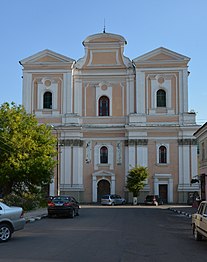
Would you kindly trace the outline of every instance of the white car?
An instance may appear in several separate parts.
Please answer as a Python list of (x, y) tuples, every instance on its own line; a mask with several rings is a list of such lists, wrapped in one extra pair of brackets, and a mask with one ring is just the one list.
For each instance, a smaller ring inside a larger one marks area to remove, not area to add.
[(126, 200), (119, 195), (115, 194), (108, 194), (103, 196), (102, 196), (101, 200), (101, 204), (104, 205), (108, 205), (112, 206), (117, 205), (122, 205), (126, 204)]
[(200, 204), (196, 213), (192, 215), (192, 227), (195, 240), (200, 241), (198, 240), (202, 240), (203, 237), (207, 238), (207, 201), (202, 201)]
[(5, 204), (2, 202), (0, 202), (0, 242), (4, 242), (8, 241), (11, 237), (14, 231), (16, 231), (20, 230), (24, 228), (26, 222), (24, 217), (23, 216), (23, 209), (20, 207), (10, 207)]

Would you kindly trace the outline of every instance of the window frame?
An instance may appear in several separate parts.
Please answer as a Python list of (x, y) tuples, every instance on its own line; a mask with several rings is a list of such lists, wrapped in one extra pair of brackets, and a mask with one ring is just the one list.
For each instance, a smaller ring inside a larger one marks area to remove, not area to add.
[(167, 103), (166, 98), (167, 98), (166, 95), (167, 95), (165, 90), (163, 89), (159, 89), (158, 91), (157, 89), (156, 95), (156, 99), (157, 107), (162, 108), (166, 108)]
[(167, 150), (166, 146), (162, 145), (159, 147), (159, 164), (167, 164)]
[(102, 146), (100, 149), (100, 164), (108, 164), (108, 148), (106, 146)]
[[(43, 109), (49, 110), (47, 109), (52, 109), (53, 104), (52, 102), (53, 98), (52, 100), (53, 96), (52, 98), (52, 92), (48, 91), (46, 91), (45, 93), (44, 91), (43, 98)], [(49, 96), (46, 96), (47, 95)]]
[[(108, 96), (104, 95), (103, 95), (99, 98), (98, 103), (98, 116), (108, 116), (106, 117), (110, 116), (110, 100)], [(104, 103), (106, 100), (106, 105), (103, 105), (103, 101)]]

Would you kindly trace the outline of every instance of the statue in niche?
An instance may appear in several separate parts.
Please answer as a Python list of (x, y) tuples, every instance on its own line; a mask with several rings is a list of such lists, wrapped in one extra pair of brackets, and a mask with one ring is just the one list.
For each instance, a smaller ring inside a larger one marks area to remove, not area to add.
[(116, 146), (116, 161), (117, 165), (121, 165), (122, 161), (122, 143), (120, 142), (118, 142)]
[(90, 163), (91, 161), (91, 149), (92, 151), (91, 145), (91, 141), (87, 141), (86, 144), (86, 157), (85, 161), (86, 163)]

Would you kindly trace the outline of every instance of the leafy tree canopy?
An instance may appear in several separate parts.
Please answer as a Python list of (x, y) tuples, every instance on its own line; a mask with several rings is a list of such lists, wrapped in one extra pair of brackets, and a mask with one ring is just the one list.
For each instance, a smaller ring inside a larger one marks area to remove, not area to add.
[(57, 154), (55, 145), (57, 141), (52, 134), (50, 128), (43, 124), (39, 125), (34, 115), (27, 114), (23, 106), (12, 103), (5, 103), (0, 106), (0, 188), (4, 195), (14, 192), (21, 195), (24, 192), (35, 192), (36, 188), (46, 185), (51, 181), (54, 167), (56, 163), (53, 157)]
[(129, 170), (127, 178), (127, 184), (126, 186), (129, 191), (133, 193), (133, 197), (137, 197), (139, 195), (139, 191), (144, 188), (145, 183), (144, 182), (148, 176), (148, 171), (147, 167), (140, 166), (136, 166)]

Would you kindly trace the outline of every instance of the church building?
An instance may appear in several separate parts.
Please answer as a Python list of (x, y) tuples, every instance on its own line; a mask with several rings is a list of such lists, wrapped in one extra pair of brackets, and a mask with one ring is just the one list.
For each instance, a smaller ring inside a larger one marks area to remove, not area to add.
[(127, 43), (123, 36), (104, 32), (88, 36), (83, 42), (85, 53), (84, 57), (77, 60), (47, 49), (30, 56), (20, 61), (23, 68), (23, 105), (28, 113), (35, 114), (39, 122), (49, 125), (53, 128), (53, 133), (58, 139), (58, 162), (54, 172), (54, 179), (50, 187), (50, 195), (62, 194), (75, 196), (82, 203), (94, 203), (99, 202), (102, 195), (110, 193), (120, 194), (130, 202), (131, 196), (126, 187), (126, 178), (130, 169), (138, 164), (147, 167), (150, 175), (145, 182), (145, 187), (140, 193), (138, 201), (143, 202), (146, 195), (151, 194), (160, 195), (166, 203), (187, 203), (189, 193), (200, 190), (197, 184), (191, 184), (191, 179), (197, 175), (197, 146), (194, 134), (198, 128), (194, 112), (188, 112), (188, 63), (190, 58), (162, 47), (158, 48), (131, 60), (124, 55), (124, 48)]

